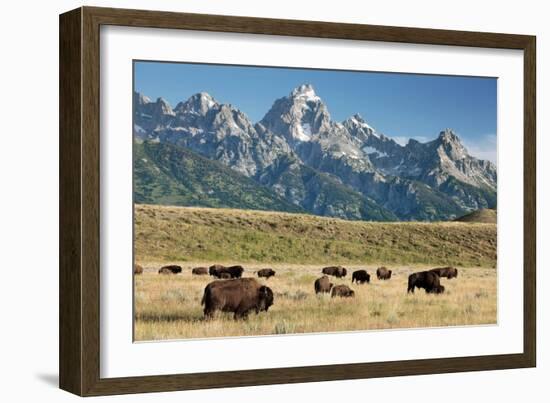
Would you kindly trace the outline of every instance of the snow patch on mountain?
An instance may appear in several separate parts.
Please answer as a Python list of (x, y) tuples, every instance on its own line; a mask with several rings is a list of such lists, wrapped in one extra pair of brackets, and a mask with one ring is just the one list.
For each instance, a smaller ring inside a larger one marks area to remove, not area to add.
[(299, 98), (305, 100), (306, 102), (309, 101), (315, 102), (320, 101), (320, 99), (315, 92), (314, 87), (310, 84), (303, 84), (291, 91), (291, 96), (295, 98)]

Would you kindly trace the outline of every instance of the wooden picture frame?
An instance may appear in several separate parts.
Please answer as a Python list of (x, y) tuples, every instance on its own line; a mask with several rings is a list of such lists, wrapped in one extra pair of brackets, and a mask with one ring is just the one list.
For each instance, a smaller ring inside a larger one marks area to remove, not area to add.
[[(535, 126), (536, 100), (536, 40), (535, 36), (318, 22), (102, 8), (83, 7), (60, 15), (60, 318), (60, 388), (78, 395), (85, 396), (305, 382), (532, 367), (536, 365), (536, 170)], [(202, 373), (114, 378), (100, 378), (100, 289), (99, 266), (100, 228), (99, 116), (100, 30), (101, 25), (161, 28), (359, 40), (523, 50), (524, 54), (524, 246), (523, 290), (524, 302), (523, 354), (512, 354), (368, 363), (246, 370), (212, 373)]]

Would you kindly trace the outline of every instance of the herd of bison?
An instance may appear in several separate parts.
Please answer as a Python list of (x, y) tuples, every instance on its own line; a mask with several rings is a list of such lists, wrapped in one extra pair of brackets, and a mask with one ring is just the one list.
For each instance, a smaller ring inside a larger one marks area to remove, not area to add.
[[(271, 288), (261, 284), (255, 279), (251, 277), (242, 277), (245, 270), (242, 266), (238, 265), (228, 267), (218, 264), (208, 267), (196, 267), (191, 270), (192, 275), (209, 275), (219, 279), (206, 285), (201, 303), (204, 307), (204, 314), (206, 318), (211, 318), (215, 311), (232, 312), (235, 319), (246, 318), (251, 311), (259, 312), (268, 310), (274, 303), (274, 295)], [(440, 282), (441, 278), (453, 279), (457, 277), (459, 271), (453, 267), (442, 267), (410, 274), (408, 280), (407, 293), (414, 293), (415, 288), (422, 288), (427, 293), (440, 294), (444, 292), (445, 288)], [(334, 297), (354, 297), (355, 293), (351, 288), (343, 284), (334, 285), (331, 281), (330, 276), (340, 279), (346, 277), (347, 269), (341, 266), (332, 266), (321, 269), (322, 276), (314, 281), (314, 289), (316, 294), (326, 293)], [(365, 270), (357, 270), (352, 273), (352, 282), (359, 285), (370, 282), (370, 274)], [(168, 265), (160, 268), (158, 273), (162, 275), (174, 275), (182, 273), (182, 267), (178, 265)], [(384, 267), (379, 267), (376, 271), (377, 280), (390, 280), (393, 272)], [(254, 272), (258, 277), (268, 279), (276, 274), (275, 270), (268, 268)], [(134, 274), (138, 275), (143, 273), (143, 267), (136, 264), (134, 268)]]

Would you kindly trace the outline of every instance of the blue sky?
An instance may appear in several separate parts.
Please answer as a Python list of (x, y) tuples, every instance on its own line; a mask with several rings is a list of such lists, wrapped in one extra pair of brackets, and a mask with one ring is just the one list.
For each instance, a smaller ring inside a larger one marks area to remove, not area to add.
[(480, 158), (496, 161), (497, 99), (497, 80), (493, 78), (346, 71), (276, 68), (179, 63), (135, 62), (135, 90), (153, 99), (163, 97), (174, 106), (197, 92), (208, 92), (221, 103), (230, 103), (248, 115), (253, 122), (260, 121), (276, 99), (287, 95), (296, 87), (304, 83), (310, 83), (327, 106), (333, 120), (341, 121), (356, 113), (360, 113), (366, 121), (378, 131), (404, 144), (411, 137), (423, 142), (434, 139), (443, 128), (452, 128), (457, 132), (471, 153)]

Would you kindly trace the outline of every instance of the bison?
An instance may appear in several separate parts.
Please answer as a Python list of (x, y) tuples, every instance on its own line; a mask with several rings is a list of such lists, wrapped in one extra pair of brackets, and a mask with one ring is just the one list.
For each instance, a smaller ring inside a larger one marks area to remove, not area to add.
[(328, 275), (334, 276), (338, 278), (346, 277), (347, 271), (344, 267), (340, 266), (330, 266), (322, 269), (322, 273)]
[(241, 278), (244, 271), (244, 269), (243, 267), (239, 265), (234, 265), (236, 266), (231, 266), (226, 269), (229, 274), (230, 274), (232, 278)]
[(195, 275), (207, 275), (208, 273), (208, 268), (204, 267), (196, 267), (192, 269), (192, 274)]
[(269, 287), (262, 285), (256, 280), (252, 278), (241, 278), (224, 281), (214, 281), (210, 283), (205, 287), (201, 305), (204, 305), (204, 314), (206, 318), (211, 318), (216, 310), (224, 312), (234, 312), (234, 320), (242, 318), (246, 319), (250, 311), (255, 311), (257, 315), (261, 311), (268, 311), (269, 307), (273, 305), (274, 301), (274, 296), (272, 291)]
[(333, 286), (333, 283), (331, 283), (329, 277), (325, 275), (320, 278), (316, 279), (314, 285), (315, 292), (316, 294), (321, 293), (330, 293), (331, 290)]
[(141, 265), (137, 264), (135, 264), (134, 267), (134, 274), (142, 274), (144, 269), (143, 268)]
[(366, 283), (370, 283), (370, 274), (365, 270), (357, 270), (353, 272), (352, 277), (352, 283), (357, 282), (355, 283), (362, 284), (366, 282)]
[(209, 267), (209, 274), (215, 277), (220, 278), (227, 278), (228, 274), (230, 278), (240, 278), (245, 269), (242, 266), (238, 265), (227, 267), (220, 265), (213, 265)]
[(392, 271), (393, 270), (389, 270), (385, 267), (379, 267), (377, 270), (377, 276), (378, 280), (387, 280), (391, 279)]
[(258, 270), (257, 275), (259, 277), (264, 277), (268, 280), (271, 276), (275, 276), (276, 272), (272, 269), (268, 268), (266, 268)]
[(440, 268), (435, 268), (429, 271), (436, 273), (440, 278), (445, 277), (448, 279), (456, 278), (458, 274), (458, 270), (456, 268), (452, 267), (444, 267)]
[(430, 271), (423, 271), (409, 275), (408, 282), (408, 287), (407, 292), (414, 292), (415, 287), (425, 289), (426, 293), (437, 293), (435, 294), (443, 293), (445, 288), (440, 284), (440, 280), (439, 276), (435, 273)]
[(355, 296), (355, 292), (347, 286), (345, 285), (337, 285), (332, 288), (331, 298), (332, 297), (353, 297)]
[(432, 293), (439, 294), (444, 293), (445, 289), (446, 288), (442, 285), (438, 285), (440, 286), (434, 287), (434, 290), (433, 288)]
[(214, 264), (216, 265), (211, 265), (209, 268), (209, 275), (217, 277), (218, 273), (224, 270), (225, 268), (225, 266), (218, 264)]
[(178, 265), (168, 265), (160, 268), (158, 272), (160, 274), (177, 274), (182, 272), (182, 267)]

